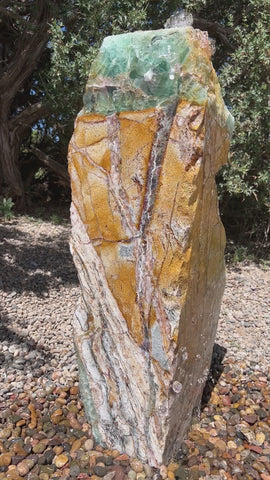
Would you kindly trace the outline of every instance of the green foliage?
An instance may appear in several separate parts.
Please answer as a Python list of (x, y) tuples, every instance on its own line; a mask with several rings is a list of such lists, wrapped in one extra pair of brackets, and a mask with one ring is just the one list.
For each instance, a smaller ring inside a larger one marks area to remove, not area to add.
[(34, 211), (35, 215), (38, 217), (43, 217), (46, 211), (45, 207), (41, 206), (37, 206)]
[(41, 224), (43, 220), (41, 218), (37, 218), (30, 215), (25, 215), (25, 217), (28, 221), (33, 223), (36, 224)]
[[(220, 190), (224, 219), (225, 223), (232, 227), (239, 237), (243, 232), (249, 237), (265, 243), (269, 232), (270, 204), (270, 187), (269, 111), (267, 83), (269, 83), (270, 49), (269, 22), (269, 2), (264, 3), (259, 0), (252, 0), (248, 2), (248, 6), (242, 13), (242, 22), (233, 29), (232, 40), (237, 47), (231, 55), (230, 60), (222, 68), (220, 78), (226, 103), (230, 107), (235, 119), (235, 130), (231, 146), (231, 156), (229, 165), (222, 172), (220, 179)], [(230, 24), (233, 25), (233, 18), (230, 16)]]
[(231, 241), (232, 242), (228, 242), (227, 248), (225, 254), (226, 262), (229, 263), (233, 263), (233, 264), (249, 260), (253, 260), (256, 258), (249, 251), (248, 247), (241, 245), (236, 245)]
[(14, 203), (12, 200), (12, 198), (3, 198), (1, 202), (0, 203), (0, 217), (1, 215), (4, 219), (4, 221), (9, 220), (14, 217), (14, 212), (12, 211), (14, 204)]
[(50, 216), (50, 221), (55, 224), (58, 225), (63, 223), (63, 222), (62, 218), (57, 215), (58, 214), (54, 214)]
[(45, 178), (47, 171), (46, 173), (46, 169), (41, 167), (42, 168), (39, 168), (36, 172), (34, 176), (35, 180), (41, 180)]

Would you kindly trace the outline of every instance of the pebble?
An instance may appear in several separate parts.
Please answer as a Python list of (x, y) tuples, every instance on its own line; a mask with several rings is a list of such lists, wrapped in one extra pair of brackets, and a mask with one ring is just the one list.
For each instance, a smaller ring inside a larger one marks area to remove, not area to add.
[(115, 461), (122, 464), (126, 464), (129, 463), (130, 459), (128, 455), (124, 453), (125, 454), (118, 455), (120, 454), (114, 455), (115, 459)]
[(247, 422), (248, 424), (253, 425), (257, 422), (258, 418), (257, 415), (253, 414), (254, 415), (250, 414), (249, 415), (245, 415), (243, 416), (243, 420)]
[(137, 475), (135, 471), (133, 470), (129, 470), (128, 474), (128, 478), (131, 480), (136, 480), (136, 475)]
[(27, 475), (32, 468), (34, 467), (35, 463), (33, 459), (28, 458), (23, 460), (19, 463), (18, 462), (17, 468), (19, 475), (23, 476), (23, 477)]
[(167, 467), (165, 465), (161, 465), (160, 470), (159, 472), (162, 479), (165, 480), (167, 477)]
[(70, 395), (78, 395), (79, 391), (79, 390), (78, 386), (74, 386), (70, 388)]
[(140, 472), (136, 474), (136, 479), (139, 480), (145, 480), (146, 476), (145, 472)]
[(73, 476), (77, 477), (81, 472), (80, 471), (80, 466), (77, 464), (72, 464), (74, 465), (70, 465), (70, 475)]
[(63, 411), (61, 409), (57, 409), (52, 413), (51, 418), (52, 423), (56, 425), (62, 420), (63, 416)]
[(256, 441), (256, 445), (261, 446), (265, 441), (266, 437), (264, 433), (262, 432), (258, 432), (255, 437)]
[(167, 468), (168, 472), (170, 471), (174, 472), (179, 468), (179, 464), (175, 462), (171, 462), (169, 463)]
[(49, 474), (44, 472), (43, 472), (39, 475), (38, 479), (39, 477), (39, 480), (49, 480), (50, 478)]
[(144, 464), (143, 469), (144, 467), (144, 471), (146, 475), (146, 477), (150, 477), (149, 478), (153, 476), (153, 470), (151, 466), (147, 464)]
[(131, 459), (130, 461), (130, 465), (132, 469), (133, 470), (135, 471), (133, 472), (139, 473), (143, 472), (144, 468), (143, 463), (137, 459)]
[(10, 437), (12, 430), (9, 428), (4, 428), (0, 430), (0, 439), (6, 439)]
[(33, 452), (38, 454), (43, 453), (46, 448), (46, 443), (45, 443), (41, 441), (42, 442), (40, 442), (33, 446), (33, 449), (32, 447)]
[(67, 455), (63, 454), (59, 454), (61, 455), (57, 455), (54, 459), (53, 462), (56, 466), (57, 468), (61, 468), (68, 463), (69, 459)]
[(4, 453), (0, 455), (0, 466), (9, 466), (11, 463), (12, 456), (11, 453)]
[(177, 470), (175, 470), (174, 475), (175, 473), (175, 478), (179, 480), (187, 480), (188, 476), (187, 478), (187, 469), (182, 466), (179, 466)]
[(87, 439), (84, 444), (84, 448), (86, 451), (90, 451), (92, 450), (94, 446), (94, 442), (93, 439), (89, 438), (91, 439)]
[(113, 471), (108, 473), (102, 478), (105, 480), (113, 480), (115, 476), (115, 472)]

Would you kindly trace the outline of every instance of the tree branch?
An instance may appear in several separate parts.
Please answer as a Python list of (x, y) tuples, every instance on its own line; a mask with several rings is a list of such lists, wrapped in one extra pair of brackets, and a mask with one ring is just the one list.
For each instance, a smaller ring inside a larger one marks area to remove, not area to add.
[(3, 8), (7, 7), (9, 4), (9, 0), (1, 0), (0, 2), (0, 6)]
[(30, 35), (25, 34), (18, 46), (16, 53), (12, 60), (8, 65), (0, 80), (0, 89), (3, 93), (4, 101), (11, 101), (17, 92), (34, 69), (41, 55), (48, 38), (47, 25), (42, 25), (37, 33)]
[(48, 169), (52, 171), (59, 177), (60, 177), (64, 184), (66, 186), (70, 187), (70, 180), (68, 172), (66, 168), (62, 165), (54, 160), (36, 147), (32, 147), (31, 150), (36, 156)]
[[(0, 5), (1, 7), (5, 7), (10, 6), (10, 4), (11, 0), (0, 0)], [(22, 1), (20, 1), (12, 0), (12, 6), (15, 6), (22, 7)], [(32, 2), (31, 0), (29, 1), (24, 0), (23, 2), (23, 6), (26, 7), (32, 4)]]
[(18, 21), (20, 23), (26, 27), (27, 26), (29, 26), (29, 22), (23, 18), (20, 14), (4, 7), (3, 8), (0, 4), (0, 13), (5, 17), (11, 18)]
[(25, 81), (32, 73), (41, 56), (49, 36), (49, 21), (51, 20), (52, 12), (49, 3), (45, 0), (40, 0), (37, 3), (39, 8), (31, 17), (28, 22), (29, 29), (24, 29), (24, 31), (17, 40), (16, 49), (14, 55), (10, 58), (5, 70), (1, 76), (0, 81), (0, 92), (2, 96), (2, 102), (8, 107), (17, 92), (23, 85)]
[(45, 115), (49, 113), (48, 107), (43, 106), (41, 102), (39, 102), (32, 105), (30, 105), (15, 117), (11, 119), (9, 123), (10, 127), (10, 131), (20, 139), (20, 141), (22, 140), (30, 127), (37, 121)]

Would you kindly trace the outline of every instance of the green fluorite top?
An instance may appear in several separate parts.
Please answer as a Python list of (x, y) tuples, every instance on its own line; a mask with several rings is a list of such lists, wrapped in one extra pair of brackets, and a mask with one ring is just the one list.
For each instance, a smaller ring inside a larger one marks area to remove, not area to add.
[[(159, 30), (155, 31), (141, 31), (109, 37), (105, 38), (98, 55), (92, 65), (84, 99), (85, 111), (108, 115), (115, 112), (140, 110), (152, 107), (163, 106), (176, 101), (181, 91), (200, 103), (206, 99), (207, 92), (202, 84), (183, 77), (182, 66), (189, 62), (190, 53), (193, 53), (190, 38), (192, 27), (182, 27), (180, 28)], [(205, 70), (211, 68), (211, 62), (203, 60), (201, 67)]]
[(210, 100), (214, 108), (219, 111), (219, 116), (222, 123), (227, 125), (231, 132), (233, 121), (222, 100), (217, 78), (213, 69), (211, 61), (211, 48), (206, 34), (195, 30), (189, 26), (151, 31), (139, 31), (105, 38), (98, 54), (92, 64), (84, 98), (84, 112), (101, 114), (106, 116), (123, 111), (136, 111), (154, 107), (168, 108), (176, 106), (180, 99), (202, 105)]

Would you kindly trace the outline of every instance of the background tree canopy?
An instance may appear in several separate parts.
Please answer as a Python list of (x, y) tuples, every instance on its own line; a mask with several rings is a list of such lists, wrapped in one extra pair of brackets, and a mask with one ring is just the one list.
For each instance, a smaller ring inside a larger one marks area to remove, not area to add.
[(225, 101), (235, 117), (235, 131), (232, 143), (230, 162), (221, 172), (218, 179), (223, 220), (228, 234), (235, 240), (246, 238), (266, 247), (270, 226), (270, 204), (269, 131), (268, 100), (270, 39), (268, 27), (270, 18), (270, 0), (181, 0), (78, 0), (32, 1), (0, 0), (0, 149), (0, 194), (3, 198), (9, 196), (22, 207), (46, 191), (46, 195), (59, 195), (69, 200), (68, 177), (66, 166), (67, 147), (73, 128), (73, 122), (82, 105), (82, 95), (92, 60), (105, 36), (140, 29), (162, 28), (167, 18), (178, 9), (193, 13), (193, 27), (208, 31), (216, 46), (213, 62), (218, 73)]

